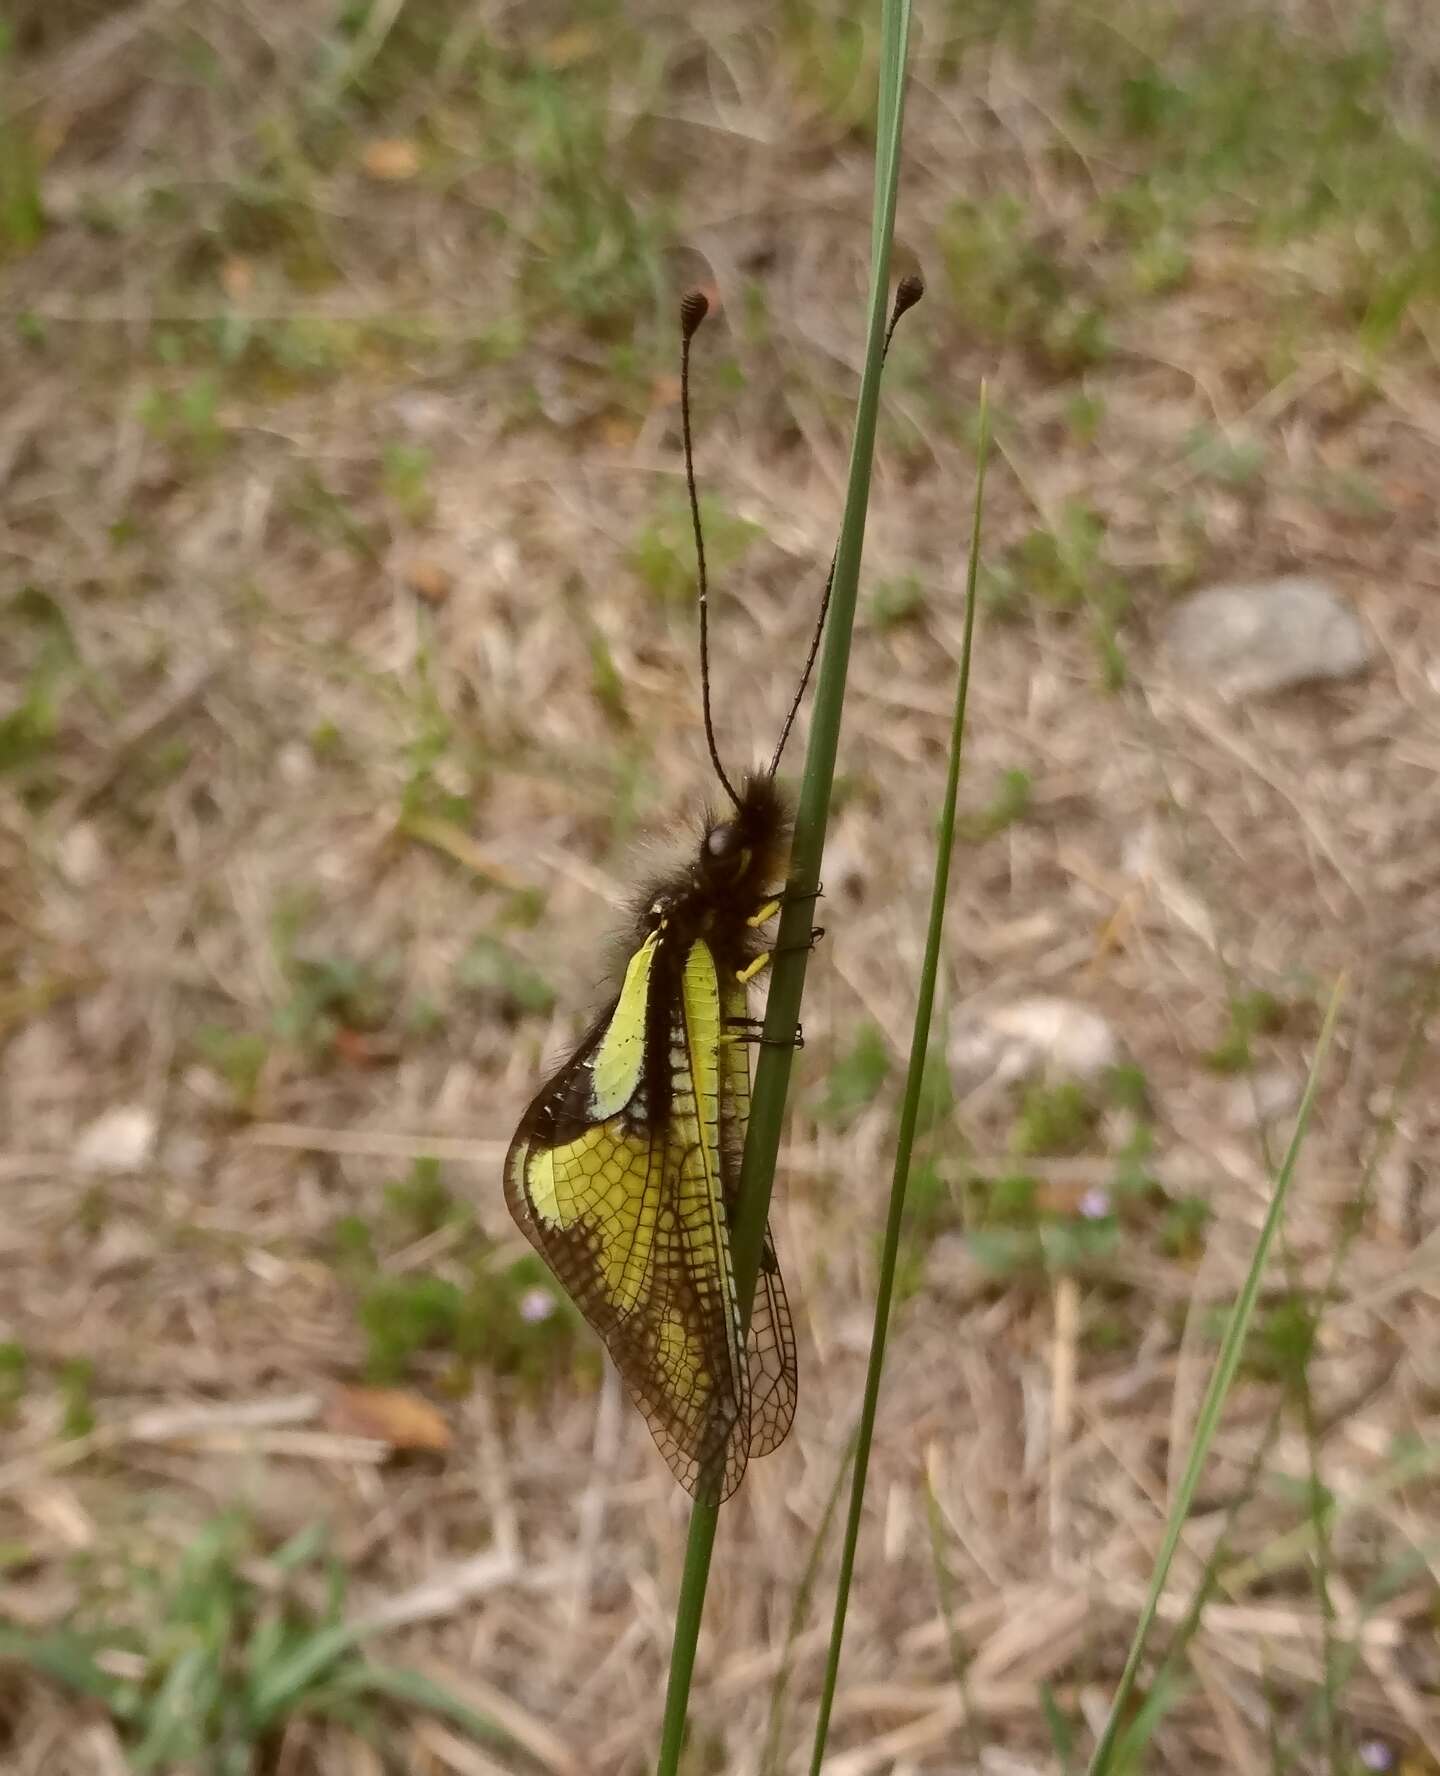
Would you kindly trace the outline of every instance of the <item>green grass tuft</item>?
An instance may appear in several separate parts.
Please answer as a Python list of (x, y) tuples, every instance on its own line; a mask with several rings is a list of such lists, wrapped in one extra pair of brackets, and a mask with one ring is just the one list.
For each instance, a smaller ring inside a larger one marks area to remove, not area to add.
[[(694, 597), (694, 570), (691, 522), (688, 506), (677, 496), (660, 506), (633, 538), (628, 551), (628, 563), (654, 601), (667, 607), (688, 609)], [(712, 578), (717, 581), (742, 562), (753, 542), (762, 534), (759, 526), (727, 511), (714, 498), (702, 497), (701, 505), (707, 560)]]
[(378, 1729), (391, 1699), (447, 1720), (478, 1741), (505, 1742), (503, 1730), (421, 1675), (372, 1662), (362, 1650), (362, 1633), (345, 1621), (345, 1566), (326, 1552), (321, 1531), (307, 1528), (260, 1563), (253, 1532), (233, 1513), (212, 1520), (176, 1561), (132, 1569), (122, 1608), (79, 1607), (65, 1626), (42, 1634), (0, 1624), (0, 1659), (29, 1670), (109, 1717), (135, 1774), (202, 1768), (214, 1776), (252, 1776), (287, 1724), (305, 1717), (329, 1719), (368, 1733)]

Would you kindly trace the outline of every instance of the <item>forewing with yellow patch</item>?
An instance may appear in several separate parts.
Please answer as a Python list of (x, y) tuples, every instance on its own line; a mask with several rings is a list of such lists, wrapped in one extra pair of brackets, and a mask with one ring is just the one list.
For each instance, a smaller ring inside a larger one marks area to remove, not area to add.
[[(675, 1475), (692, 1494), (725, 1498), (737, 1487), (751, 1447), (750, 1376), (740, 1331), (728, 1232), (730, 1137), (737, 1099), (731, 1044), (722, 1041), (722, 995), (712, 954), (704, 942), (693, 942), (676, 979), (657, 931), (633, 953), (617, 1002), (528, 1109), (506, 1159), (506, 1196), (514, 1217), (604, 1341)], [(663, 990), (671, 998), (663, 1018), (653, 1015), (652, 995)], [(657, 1091), (654, 1069), (666, 1069)]]

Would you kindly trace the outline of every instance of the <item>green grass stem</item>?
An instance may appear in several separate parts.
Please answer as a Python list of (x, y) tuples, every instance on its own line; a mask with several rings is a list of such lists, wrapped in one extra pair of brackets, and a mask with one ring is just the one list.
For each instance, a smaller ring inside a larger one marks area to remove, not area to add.
[[(731, 1232), (734, 1269), (743, 1319), (747, 1324), (764, 1241), (806, 970), (813, 892), (818, 888), (844, 698), (869, 495), (885, 330), (889, 309), (890, 259), (896, 209), (910, 0), (883, 0), (867, 342), (827, 626), (818, 669), (809, 739), (796, 814), (788, 897), (780, 919), (739, 1185), (740, 1206)], [(718, 1514), (717, 1505), (698, 1502), (693, 1509), (676, 1616), (657, 1770), (659, 1776), (676, 1776), (683, 1747), (689, 1695)]]
[(1169, 1517), (1144, 1604), (1105, 1725), (1088, 1766), (1088, 1776), (1104, 1776), (1118, 1765), (1121, 1733), (1128, 1716), (1140, 1664), (1172, 1564), (1228, 1393), (1238, 1368), (1270, 1250), (1281, 1227), (1290, 1185), (1312, 1114), (1343, 991), (1343, 978), (1331, 995), (1293, 1133), (1276, 1177), (1270, 1205), (1242, 1288), (1228, 1319), (1214, 1369), (1199, 1411), (1194, 1439)]
[(882, 1373), (914, 1139), (921, 1108), (923, 1082), (947, 901), (973, 643), (983, 490), (988, 452), (989, 422), (987, 393), (982, 383), (979, 414), (978, 464), (967, 577), (964, 633), (951, 732), (944, 801), (940, 820), (925, 950), (921, 970), (879, 1272), (870, 1351), (826, 1668), (812, 1748), (811, 1773), (816, 1776), (823, 1760), (836, 1687)]

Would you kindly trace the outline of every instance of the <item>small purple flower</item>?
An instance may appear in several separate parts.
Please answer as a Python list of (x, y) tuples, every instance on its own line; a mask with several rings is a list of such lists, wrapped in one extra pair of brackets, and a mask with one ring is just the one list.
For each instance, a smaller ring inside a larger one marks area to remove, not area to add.
[(1386, 1741), (1378, 1737), (1372, 1737), (1363, 1741), (1358, 1748), (1359, 1761), (1366, 1770), (1381, 1772), (1388, 1772), (1396, 1769), (1396, 1754), (1392, 1746)]
[(1095, 1186), (1086, 1190), (1079, 1202), (1079, 1212), (1082, 1217), (1089, 1220), (1096, 1220), (1108, 1217), (1112, 1212), (1112, 1202), (1109, 1192), (1101, 1187)]
[(519, 1300), (518, 1309), (520, 1317), (526, 1324), (540, 1324), (552, 1317), (556, 1310), (556, 1299), (550, 1291), (539, 1285), (525, 1289)]

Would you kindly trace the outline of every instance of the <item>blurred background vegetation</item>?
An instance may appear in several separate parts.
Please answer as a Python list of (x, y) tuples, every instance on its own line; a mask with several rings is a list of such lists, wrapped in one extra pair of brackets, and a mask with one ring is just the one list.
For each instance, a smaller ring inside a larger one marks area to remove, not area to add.
[[(503, 1210), (500, 1158), (542, 1069), (584, 1025), (650, 837), (692, 821), (707, 795), (677, 412), (677, 294), (698, 282), (722, 310), (697, 349), (697, 399), (724, 756), (767, 753), (799, 669), (839, 517), (868, 258), (875, 9), (851, 0), (578, 0), (14, 0), (0, 26), (0, 1764), (16, 1771), (644, 1770), (654, 1744), (685, 1517), (668, 1472)], [(1419, 0), (1345, 8), (1324, 0), (918, 0), (896, 259), (930, 285), (892, 353), (826, 887), (776, 1233), (801, 1325), (802, 1401), (795, 1434), (725, 1510), (696, 1697), (693, 1771), (788, 1769), (818, 1680), (825, 1606), (802, 1588), (854, 1414), (958, 643), (978, 379), (989, 376), (996, 419), (961, 856), (887, 1393), (833, 1741), (836, 1772), (1056, 1771), (1096, 1725), (1122, 1658), (1222, 1315), (1244, 1266), (1331, 983), (1350, 976), (1336, 1066), (1166, 1620), (1206, 1581), (1213, 1601), (1150, 1684), (1136, 1770), (1439, 1769), (1432, 1009), (1438, 944), (1440, 26)], [(1338, 666), (1300, 650), (1302, 664), (1234, 695), (1181, 642), (1197, 593), (1303, 574), (1359, 638)]]

